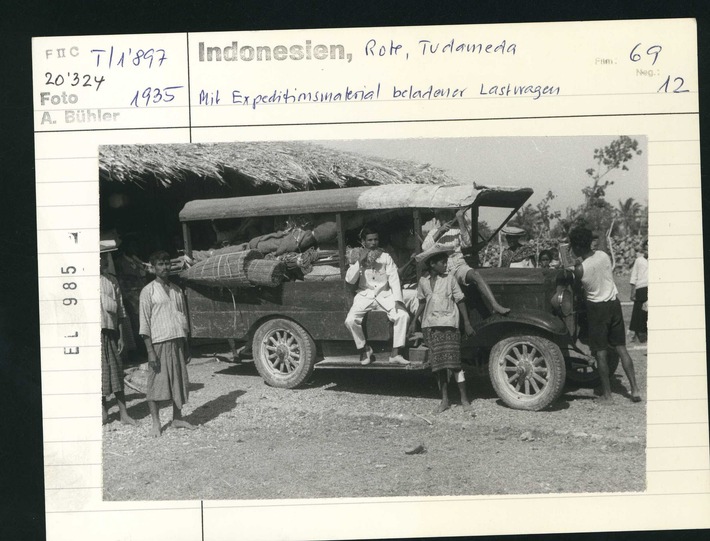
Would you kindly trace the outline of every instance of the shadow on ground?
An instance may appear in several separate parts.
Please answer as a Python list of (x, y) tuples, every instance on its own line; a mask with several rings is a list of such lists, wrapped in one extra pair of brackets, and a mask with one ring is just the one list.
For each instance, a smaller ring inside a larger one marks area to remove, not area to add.
[(204, 424), (214, 419), (220, 415), (234, 409), (238, 398), (246, 393), (246, 391), (240, 390), (234, 390), (225, 395), (220, 396), (198, 407), (190, 414), (185, 416), (185, 420), (192, 424), (197, 425)]

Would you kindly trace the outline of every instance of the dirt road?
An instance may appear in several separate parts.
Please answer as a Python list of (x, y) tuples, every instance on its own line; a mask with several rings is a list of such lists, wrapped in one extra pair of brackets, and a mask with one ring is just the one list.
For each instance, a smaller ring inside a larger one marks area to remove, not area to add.
[[(188, 420), (201, 426), (194, 431), (167, 428), (160, 439), (149, 438), (150, 418), (143, 396), (126, 389), (129, 411), (140, 423), (138, 427), (122, 426), (115, 420), (104, 428), (104, 498), (110, 500), (219, 499), (261, 499), (580, 492), (643, 491), (645, 484), (646, 407), (629, 401), (626, 381), (619, 367), (613, 383), (614, 405), (600, 406), (590, 389), (568, 389), (551, 409), (539, 413), (508, 409), (496, 396), (486, 378), (469, 378), (469, 390), (477, 416), (470, 417), (458, 405), (440, 415), (431, 414), (438, 402), (435, 380), (430, 373), (334, 370), (316, 372), (306, 389), (294, 391), (266, 387), (251, 363), (236, 365), (226, 362), (226, 354), (202, 355), (189, 365), (191, 384), (190, 404), (183, 410)], [(644, 399), (646, 395), (646, 349), (631, 349)], [(163, 425), (170, 420), (169, 408), (162, 409)], [(421, 454), (404, 454), (419, 445), (425, 449)]]

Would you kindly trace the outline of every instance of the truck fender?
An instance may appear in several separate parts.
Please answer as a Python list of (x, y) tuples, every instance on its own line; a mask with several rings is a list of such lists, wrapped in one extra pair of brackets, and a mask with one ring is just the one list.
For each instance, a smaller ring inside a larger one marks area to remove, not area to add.
[(507, 329), (518, 329), (525, 328), (534, 330), (536, 329), (547, 335), (551, 334), (561, 337), (568, 335), (568, 331), (563, 321), (555, 315), (539, 310), (513, 310), (506, 315), (494, 314), (477, 324), (474, 328), (475, 333), (474, 340), (478, 339), (490, 345), (498, 341), (498, 337), (508, 334)]

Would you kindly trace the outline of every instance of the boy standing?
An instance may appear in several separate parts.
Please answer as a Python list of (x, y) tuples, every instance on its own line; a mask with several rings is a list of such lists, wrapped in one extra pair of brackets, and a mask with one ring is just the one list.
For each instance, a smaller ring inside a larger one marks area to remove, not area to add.
[(191, 430), (197, 428), (182, 418), (181, 409), (188, 399), (189, 380), (186, 366), (185, 345), (188, 333), (187, 320), (182, 292), (169, 278), (170, 260), (168, 253), (163, 250), (151, 255), (150, 260), (155, 272), (155, 280), (143, 288), (140, 295), (140, 334), (144, 340), (148, 355), (149, 371), (146, 395), (152, 419), (151, 435), (158, 438), (161, 434), (161, 427), (157, 402), (171, 400), (173, 405), (173, 420), (171, 426), (175, 428), (185, 428)]
[(607, 351), (609, 347), (614, 347), (620, 358), (622, 365), (630, 384), (632, 401), (639, 402), (641, 399), (635, 377), (633, 362), (625, 346), (625, 330), (622, 312), (617, 289), (613, 279), (611, 259), (604, 251), (592, 251), (593, 234), (589, 229), (578, 227), (571, 231), (569, 235), (572, 251), (580, 259), (575, 266), (575, 278), (582, 283), (585, 293), (589, 333), (589, 346), (596, 358), (602, 386), (602, 394), (601, 401), (607, 403), (611, 401), (610, 375), (607, 360)]
[(469, 320), (463, 292), (453, 274), (447, 274), (448, 249), (444, 247), (435, 246), (415, 257), (417, 261), (427, 266), (430, 275), (420, 278), (417, 294), (420, 304), (409, 328), (410, 334), (414, 333), (417, 319), (422, 316), (422, 328), (425, 340), (430, 352), (430, 362), (432, 371), (436, 376), (441, 395), (441, 401), (434, 413), (441, 413), (449, 408), (448, 387), (449, 373), (454, 376), (458, 385), (464, 411), (471, 412), (472, 408), (467, 396), (465, 380), (460, 359), (461, 338), (459, 328), (459, 318), (463, 318), (466, 335), (470, 336), (474, 332)]

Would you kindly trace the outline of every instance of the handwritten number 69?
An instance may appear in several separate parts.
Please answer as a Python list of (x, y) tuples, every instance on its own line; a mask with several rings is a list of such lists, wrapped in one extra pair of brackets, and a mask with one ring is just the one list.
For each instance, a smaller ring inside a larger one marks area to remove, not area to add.
[[(651, 45), (646, 51), (646, 55), (653, 56), (652, 66), (655, 64), (662, 50), (662, 46), (658, 45)], [(631, 50), (630, 57), (631, 62), (637, 62), (642, 59), (642, 55), (635, 51), (642, 45), (639, 43)]]

